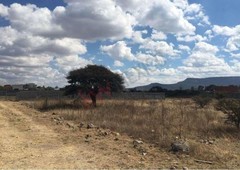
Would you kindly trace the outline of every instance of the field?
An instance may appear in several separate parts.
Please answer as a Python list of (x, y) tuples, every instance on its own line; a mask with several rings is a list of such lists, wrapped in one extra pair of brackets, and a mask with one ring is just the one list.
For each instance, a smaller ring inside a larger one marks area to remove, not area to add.
[[(78, 146), (79, 155), (75, 153), (70, 164), (63, 164), (64, 152), (60, 159), (49, 165), (47, 160), (42, 164), (27, 164), (27, 157), (25, 164), (17, 166), (21, 168), (30, 167), (47, 168), (45, 167), (57, 168), (61, 167), (70, 168), (138, 168), (181, 168), (185, 167), (192, 168), (240, 168), (240, 135), (239, 130), (235, 127), (224, 123), (226, 117), (221, 111), (217, 111), (214, 106), (218, 101), (213, 101), (203, 108), (201, 108), (191, 99), (168, 99), (164, 100), (102, 100), (98, 102), (98, 107), (92, 108), (88, 102), (75, 102), (68, 100), (44, 100), (17, 102), (3, 102), (1, 113), (4, 113), (4, 104), (11, 108), (11, 105), (24, 115), (31, 119), (31, 123), (41, 124), (45, 129), (52, 130), (54, 134), (58, 136), (57, 142), (61, 150), (65, 145)], [(175, 153), (170, 151), (172, 142), (180, 140), (189, 143), (189, 152), (185, 153)], [(16, 114), (16, 110), (11, 110), (12, 114)], [(20, 120), (16, 126), (22, 126)], [(8, 165), (4, 166), (12, 168), (16, 166)], [(4, 116), (9, 118), (6, 112)], [(66, 154), (71, 155), (68, 150)], [(16, 115), (10, 118), (15, 119)], [(55, 148), (56, 153), (59, 150)], [(52, 149), (50, 145), (48, 149)], [(47, 138), (47, 135), (42, 137)]]

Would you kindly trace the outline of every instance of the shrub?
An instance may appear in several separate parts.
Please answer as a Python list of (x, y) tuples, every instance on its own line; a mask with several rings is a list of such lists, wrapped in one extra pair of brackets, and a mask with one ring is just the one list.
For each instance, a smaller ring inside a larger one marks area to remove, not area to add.
[(222, 111), (223, 112), (227, 115), (226, 122), (227, 123), (229, 123), (235, 125), (239, 130), (240, 126), (240, 100), (234, 99), (223, 99), (218, 102), (217, 109)]
[(193, 101), (194, 100), (196, 104), (200, 106), (200, 108), (204, 108), (207, 104), (209, 104), (212, 99), (212, 98), (208, 96), (204, 96), (200, 95), (199, 96), (193, 97)]

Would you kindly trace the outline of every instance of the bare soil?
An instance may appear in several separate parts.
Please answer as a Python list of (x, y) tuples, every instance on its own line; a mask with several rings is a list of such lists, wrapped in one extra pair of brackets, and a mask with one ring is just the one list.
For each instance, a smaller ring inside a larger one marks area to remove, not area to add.
[(238, 140), (233, 143), (230, 141), (219, 141), (214, 148), (224, 147), (226, 143), (232, 149), (228, 155), (232, 156), (227, 163), (220, 160), (217, 162), (215, 161), (210, 164), (202, 162), (196, 162), (197, 159), (185, 154), (174, 154), (168, 151), (160, 149), (157, 145), (144, 142), (140, 147), (134, 147), (133, 142), (135, 139), (124, 134), (119, 134), (106, 129), (94, 128), (86, 129), (86, 124), (81, 128), (77, 127), (80, 125), (72, 122), (61, 120), (59, 121), (55, 118), (59, 118), (57, 113), (47, 112), (42, 113), (26, 106), (20, 102), (0, 101), (0, 168), (69, 168), (156, 168), (168, 168), (172, 167), (181, 168), (185, 167), (192, 168), (240, 168), (239, 151), (240, 145)]

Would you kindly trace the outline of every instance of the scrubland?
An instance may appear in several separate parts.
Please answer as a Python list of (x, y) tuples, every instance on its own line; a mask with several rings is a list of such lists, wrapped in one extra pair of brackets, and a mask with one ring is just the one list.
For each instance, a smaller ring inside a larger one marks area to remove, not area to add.
[(222, 112), (215, 109), (217, 101), (213, 100), (203, 108), (198, 106), (192, 99), (176, 99), (154, 100), (99, 100), (96, 108), (92, 107), (89, 100), (74, 102), (71, 100), (40, 100), (31, 102), (31, 106), (44, 112), (49, 112), (58, 114), (66, 120), (71, 121), (77, 124), (81, 123), (89, 122), (101, 128), (115, 131), (121, 134), (125, 134), (131, 137), (142, 140), (157, 147), (164, 152), (169, 152), (170, 147), (172, 142), (177, 139), (180, 140), (188, 141), (190, 145), (190, 151), (188, 154), (191, 158), (211, 161), (220, 164), (213, 167), (221, 168), (240, 167), (240, 142), (239, 144), (240, 136), (239, 129), (231, 125), (225, 123), (225, 116)]

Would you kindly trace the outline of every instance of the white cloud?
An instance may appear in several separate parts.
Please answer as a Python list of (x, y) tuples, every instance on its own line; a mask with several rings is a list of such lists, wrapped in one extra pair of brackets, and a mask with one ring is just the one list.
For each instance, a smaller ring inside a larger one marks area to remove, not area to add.
[(117, 4), (121, 6), (122, 9), (130, 13), (135, 17), (137, 22), (141, 25), (149, 26), (158, 31), (165, 33), (183, 33), (190, 34), (194, 32), (195, 31), (195, 27), (189, 22), (185, 19), (183, 11), (184, 5), (188, 5), (188, 3), (180, 0), (176, 0), (173, 2), (169, 0), (152, 0), (150, 1), (146, 0), (116, 0)]
[[(111, 0), (103, 0), (99, 1), (89, 0), (88, 1), (82, 0), (77, 1), (68, 1), (67, 7), (56, 7), (52, 12), (47, 8), (40, 8), (35, 5), (30, 4), (26, 5), (22, 5), (15, 3), (11, 5), (7, 12), (0, 12), (2, 16), (4, 14), (5, 18), (9, 20), (13, 28), (19, 31), (32, 33), (32, 34), (56, 38), (68, 37), (73, 38), (78, 38), (87, 40), (106, 39), (119, 39), (127, 37), (131, 37), (133, 31), (132, 27), (135, 23), (134, 17), (129, 14), (125, 12)], [(1, 9), (4, 7), (5, 11), (6, 11), (6, 6), (0, 5)]]
[(130, 61), (133, 61), (135, 58), (131, 51), (131, 48), (126, 46), (128, 45), (123, 41), (118, 41), (118, 42), (112, 45), (105, 46), (101, 46), (100, 49), (101, 51), (106, 53), (113, 58), (117, 60), (122, 60), (126, 59)]
[(120, 61), (116, 60), (115, 62), (114, 60), (114, 66), (116, 67), (120, 67), (125, 66), (123, 65), (125, 64)]
[(184, 51), (189, 52), (191, 51), (190, 47), (185, 45), (179, 44), (178, 47), (179, 49)]
[(135, 31), (132, 36), (132, 38), (133, 42), (138, 43), (144, 43), (145, 39), (144, 40), (142, 36), (143, 32), (141, 31)]
[(81, 67), (85, 67), (86, 65), (93, 64), (92, 61), (84, 59), (85, 58), (80, 57), (77, 55), (73, 55), (69, 56), (64, 56), (56, 58), (55, 59), (57, 65), (59, 70), (63, 73), (66, 74), (70, 71), (74, 69), (80, 68)]
[(162, 32), (159, 32), (155, 30), (153, 30), (151, 37), (153, 40), (166, 40), (167, 39), (167, 35)]
[(201, 53), (203, 53), (204, 55), (204, 53), (216, 55), (215, 54), (220, 50), (215, 46), (205, 42), (199, 42), (197, 43), (196, 44), (194, 48), (193, 47), (194, 52)]
[(141, 14), (140, 18), (140, 23), (151, 26), (152, 27), (158, 31), (161, 31), (165, 33), (181, 33), (190, 34), (194, 32), (195, 31), (195, 27), (184, 18), (184, 14), (182, 10), (176, 7), (171, 1), (167, 0), (155, 0), (151, 5), (149, 8), (146, 8), (146, 12)]
[(105, 39), (120, 39), (126, 37), (131, 37), (132, 33), (132, 27), (135, 23), (134, 17), (129, 14), (124, 12), (119, 6), (117, 6), (115, 2), (111, 0), (103, 0), (99, 1), (93, 0), (80, 0), (76, 1), (72, 0), (70, 1), (65, 1), (69, 3), (65, 9), (63, 7), (55, 9), (54, 13), (55, 21), (58, 24), (63, 28), (65, 35), (72, 37), (84, 39), (88, 40)]
[(222, 75), (230, 72), (231, 70), (230, 66), (224, 61), (224, 59), (217, 56), (217, 52), (219, 51), (217, 47), (207, 43), (203, 42), (200, 42), (195, 45), (193, 52), (188, 58), (184, 60), (184, 66), (180, 66), (179, 69), (180, 71), (193, 77), (203, 77), (210, 76)]
[(0, 17), (3, 16), (1, 17), (6, 17), (8, 14), (8, 7), (7, 7), (0, 3)]
[(163, 57), (159, 56), (154, 56), (149, 54), (139, 53), (136, 55), (136, 61), (137, 61), (144, 64), (151, 65), (160, 65), (164, 64), (165, 59)]
[(226, 46), (230, 51), (235, 51), (240, 50), (240, 35), (236, 35), (238, 36), (233, 36), (229, 38), (227, 43)]
[(12, 4), (8, 10), (8, 14), (6, 18), (10, 21), (12, 27), (17, 30), (23, 32), (28, 32), (32, 34), (41, 35), (52, 36), (57, 34), (58, 36), (62, 30), (60, 26), (54, 23), (52, 12), (47, 8), (39, 8), (35, 5), (29, 4), (25, 6), (26, 5), (22, 5), (15, 3), (13, 4)]
[(164, 55), (172, 56), (176, 56), (178, 52), (177, 50), (174, 50), (173, 46), (168, 44), (167, 42), (163, 41), (153, 41), (149, 39), (145, 41), (145, 43), (140, 46), (140, 49), (144, 49), (149, 50), (147, 51), (153, 54), (163, 56), (161, 55), (166, 56)]
[(239, 32), (240, 34), (240, 25), (237, 26), (232, 28), (227, 26), (222, 26), (214, 25), (212, 29), (214, 33), (218, 35), (231, 36), (235, 35)]
[(193, 4), (188, 5), (184, 11), (185, 14), (187, 19), (190, 20), (198, 20), (198, 26), (211, 25), (210, 20), (209, 22), (209, 17), (204, 13), (202, 5), (200, 4), (193, 3)]
[(196, 41), (194, 42), (206, 41), (207, 39), (208, 38), (201, 36), (203, 35), (177, 35), (177, 41), (184, 42), (189, 42)]
[(188, 0), (172, 0), (172, 1), (176, 7), (177, 7), (184, 10), (188, 7), (189, 3), (188, 5)]

